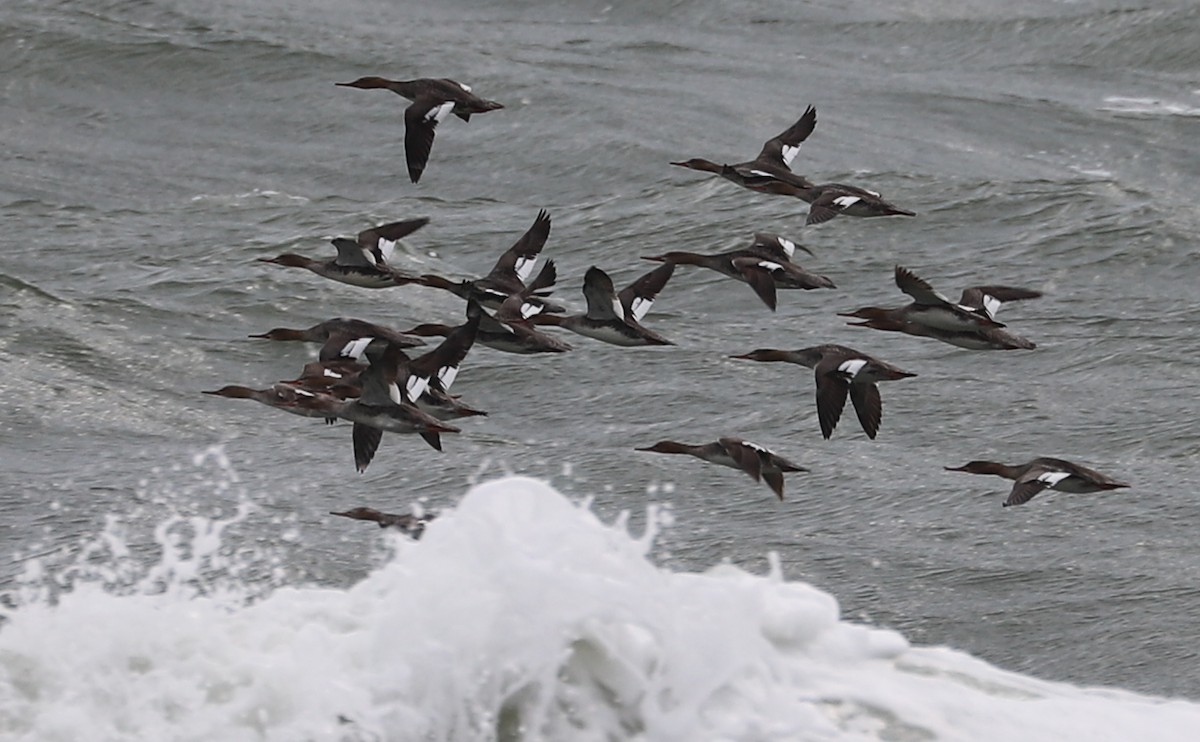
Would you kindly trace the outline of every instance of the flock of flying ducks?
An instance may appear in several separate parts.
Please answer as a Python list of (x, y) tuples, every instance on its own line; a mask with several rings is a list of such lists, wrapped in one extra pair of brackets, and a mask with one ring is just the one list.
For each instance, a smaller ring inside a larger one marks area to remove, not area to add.
[[(447, 291), (466, 301), (466, 321), (460, 325), (424, 324), (402, 331), (357, 319), (335, 318), (306, 329), (277, 328), (251, 337), (322, 344), (317, 361), (306, 364), (298, 376), (263, 389), (231, 385), (206, 394), (248, 399), (301, 416), (351, 422), (355, 463), (360, 473), (372, 462), (384, 432), (419, 435), (431, 446), (441, 451), (441, 435), (461, 431), (452, 421), (484, 414), (448, 392), (461, 364), (475, 342), (508, 354), (565, 353), (573, 346), (541, 328), (557, 328), (599, 341), (625, 347), (673, 345), (669, 339), (640, 324), (678, 265), (705, 267), (747, 284), (768, 308), (776, 310), (778, 289), (835, 289), (833, 282), (792, 261), (797, 250), (808, 250), (779, 235), (757, 232), (746, 247), (711, 255), (675, 251), (645, 258), (661, 264), (618, 292), (608, 274), (593, 265), (584, 276), (585, 313), (571, 314), (548, 298), (558, 277), (552, 259), (533, 273), (550, 233), (551, 216), (544, 210), (483, 278), (463, 280), (409, 273), (392, 264), (396, 243), (426, 225), (427, 219), (397, 221), (361, 231), (355, 239), (334, 238), (335, 256), (323, 260), (287, 253), (260, 261), (304, 269), (323, 277), (362, 288), (381, 289), (413, 284)], [(1041, 292), (1009, 286), (971, 286), (954, 302), (909, 270), (897, 265), (893, 278), (910, 303), (891, 308), (864, 307), (842, 315), (862, 320), (851, 325), (924, 337), (971, 350), (1033, 349), (1036, 344), (1008, 330), (995, 316), (1002, 304), (1037, 298)], [(796, 122), (764, 144), (756, 159), (732, 165), (696, 158), (670, 163), (689, 169), (712, 173), (755, 192), (799, 198), (810, 205), (806, 224), (820, 224), (838, 216), (915, 216), (870, 190), (838, 183), (816, 184), (791, 170), (791, 164), (816, 125), (816, 109), (810, 105)], [(874, 440), (883, 416), (878, 383), (916, 375), (846, 346), (827, 344), (796, 350), (760, 349), (731, 357), (753, 361), (794, 363), (814, 370), (819, 427), (825, 439), (831, 438), (849, 397), (865, 435)], [(504, 106), (476, 95), (467, 86), (449, 79), (390, 80), (379, 77), (364, 77), (338, 86), (390, 90), (412, 101), (405, 111), (405, 152), (409, 178), (416, 184), (427, 166), (438, 124), (453, 114), (463, 120)], [(1017, 466), (977, 460), (948, 470), (1000, 476), (1015, 481), (1005, 506), (1023, 504), (1044, 488), (1084, 494), (1129, 486), (1094, 470), (1061, 459), (1039, 458)], [(699, 446), (666, 440), (636, 450), (689, 456), (741, 470), (783, 499), (784, 473), (808, 471), (761, 446), (733, 436)], [(426, 520), (358, 507), (335, 515), (371, 521), (418, 535)], [(426, 344), (421, 338), (442, 338), (437, 347), (413, 358), (405, 352)]]

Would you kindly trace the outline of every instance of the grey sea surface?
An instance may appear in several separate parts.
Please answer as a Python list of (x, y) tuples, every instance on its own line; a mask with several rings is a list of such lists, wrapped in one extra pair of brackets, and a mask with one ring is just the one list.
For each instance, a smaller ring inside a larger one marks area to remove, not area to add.
[[(1168, 1), (870, 2), (315, 2), (7, 0), (0, 9), (0, 203), (6, 243), (0, 254), (0, 591), (14, 591), (31, 557), (66, 564), (115, 518), (137, 534), (149, 560), (154, 526), (171, 513), (228, 514), (244, 495), (259, 507), (227, 537), (250, 556), (244, 579), (268, 590), (287, 584), (352, 585), (377, 557), (375, 530), (326, 515), (360, 503), (403, 513), (417, 500), (430, 510), (453, 505), (471, 483), (511, 471), (543, 478), (608, 518), (629, 509), (636, 527), (649, 503), (669, 503), (676, 522), (659, 541), (660, 562), (698, 570), (726, 560), (760, 571), (775, 550), (789, 579), (805, 579), (837, 596), (846, 617), (897, 629), (916, 643), (953, 646), (1010, 669), (1048, 678), (1200, 699), (1199, 398), (1200, 234), (1200, 4)], [(596, 264), (622, 286), (654, 266), (640, 258), (672, 250), (720, 252), (766, 230), (788, 236), (816, 253), (797, 260), (836, 282), (837, 290), (782, 292), (772, 314), (743, 283), (681, 265), (644, 322), (677, 345), (628, 350), (564, 334), (574, 352), (529, 358), (472, 349), (454, 391), (490, 415), (465, 421), (440, 454), (413, 437), (387, 436), (368, 471), (355, 473), (347, 423), (331, 426), (199, 392), (233, 383), (260, 387), (294, 375), (316, 349), (246, 336), (347, 315), (396, 326), (462, 321), (461, 301), (418, 285), (371, 292), (255, 260), (288, 251), (328, 258), (330, 240), (385, 221), (426, 216), (431, 223), (399, 245), (399, 268), (464, 277), (481, 276), (545, 208), (554, 220), (544, 255), (558, 263), (556, 298), (582, 310), (582, 273)], [(905, 303), (891, 276), (900, 263), (952, 296), (967, 285), (1006, 284), (1043, 290), (1045, 298), (1005, 307), (1001, 320), (1039, 345), (1035, 351), (971, 352), (920, 338), (847, 326), (835, 312)], [(738, 163), (791, 123), (811, 103), (820, 120), (793, 167), (816, 180), (862, 184), (919, 213), (916, 218), (849, 219), (805, 228), (805, 203), (756, 193), (667, 163), (693, 156)], [(884, 385), (880, 436), (868, 441), (848, 408), (831, 441), (819, 435), (811, 370), (729, 359), (758, 347), (798, 348), (823, 343), (847, 344), (919, 375)], [(441, 125), (422, 182), (410, 184), (404, 168), (402, 98), (332, 85), (364, 75), (458, 78), (505, 109)], [(1041, 454), (1073, 459), (1132, 483), (1131, 489), (1095, 495), (1042, 494), (1021, 508), (1001, 508), (1009, 482), (943, 470), (975, 458), (1020, 462)], [(702, 444), (725, 434), (747, 437), (811, 469), (788, 477), (785, 502), (737, 471), (633, 450), (664, 438)]]

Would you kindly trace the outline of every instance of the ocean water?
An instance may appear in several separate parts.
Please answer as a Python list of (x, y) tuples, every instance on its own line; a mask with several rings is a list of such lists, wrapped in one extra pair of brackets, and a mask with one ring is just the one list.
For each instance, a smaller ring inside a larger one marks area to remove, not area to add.
[[(420, 544), (394, 537), (390, 559), (350, 587), (282, 587), (249, 601), (225, 539), (255, 505), (223, 521), (181, 519), (159, 536), (164, 558), (148, 570), (132, 567), (119, 528), (111, 527), (96, 550), (113, 558), (105, 569), (77, 565), (90, 578), (51, 606), (31, 592), (0, 634), (6, 739), (434, 740), (735, 740), (1132, 739), (1153, 725), (1155, 740), (1191, 740), (1200, 721), (1200, 704), (1042, 681), (999, 669), (953, 649), (915, 647), (894, 631), (839, 620), (838, 601), (808, 584), (785, 581), (777, 558), (763, 575), (725, 563), (699, 573), (658, 568), (648, 556), (658, 529), (673, 522), (669, 511), (651, 506), (643, 534), (629, 534), (624, 517), (609, 525), (538, 480), (512, 476), (479, 486), (432, 524)], [(114, 591), (111, 568), (133, 585)]]
[[(1191, 2), (859, 2), (447, 3), (11, 2), (0, 5), (0, 207), (7, 237), (0, 264), (0, 734), (15, 739), (1065, 739), (1186, 738), (1200, 698), (1197, 372), (1200, 86), (1200, 8)], [(439, 454), (417, 440), (388, 435), (367, 472), (355, 473), (348, 430), (199, 392), (231, 383), (263, 386), (294, 375), (316, 350), (246, 336), (348, 315), (396, 326), (460, 321), (462, 304), (435, 289), (361, 290), (255, 260), (288, 251), (328, 257), (328, 240), (389, 220), (426, 216), (431, 223), (398, 246), (400, 268), (465, 277), (483, 275), (544, 207), (554, 220), (544, 255), (558, 263), (557, 299), (581, 309), (583, 271), (597, 264), (623, 286), (654, 265), (639, 258), (672, 250), (721, 251), (773, 230), (812, 249), (800, 262), (837, 283), (837, 290), (783, 293), (773, 314), (743, 285), (703, 269), (679, 267), (645, 322), (677, 346), (627, 350), (567, 336), (575, 351), (543, 359), (472, 349), (454, 391), (490, 415), (466, 421)], [(978, 283), (1030, 286), (1046, 296), (1005, 308), (1001, 319), (1039, 346), (1032, 352), (973, 353), (922, 339), (846, 326), (836, 312), (903, 302), (890, 274), (904, 264), (948, 294)], [(919, 213), (915, 219), (841, 219), (805, 229), (806, 206), (667, 164), (688, 157), (747, 160), (812, 103), (820, 120), (793, 167), (817, 180), (860, 183)], [(809, 370), (728, 359), (757, 347), (796, 348), (830, 342), (853, 346), (919, 375), (884, 385), (880, 436), (868, 441), (849, 413), (828, 442), (819, 433)], [(459, 78), (506, 109), (442, 125), (420, 185), (404, 174), (402, 98), (332, 85), (365, 75)], [(1134, 485), (1091, 497), (1044, 493), (1022, 508), (1001, 508), (1008, 482), (943, 470), (976, 458), (1023, 461), (1041, 454), (1078, 460)], [(701, 444), (729, 434), (757, 441), (812, 470), (788, 476), (785, 502), (733, 470), (632, 450), (666, 438)], [(327, 515), (355, 505), (443, 512), (421, 543), (396, 542), (372, 526)]]

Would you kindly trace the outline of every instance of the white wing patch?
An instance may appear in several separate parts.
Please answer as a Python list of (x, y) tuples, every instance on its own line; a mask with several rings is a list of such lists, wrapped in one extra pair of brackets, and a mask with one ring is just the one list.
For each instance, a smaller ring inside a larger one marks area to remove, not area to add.
[(340, 356), (352, 358), (356, 360), (360, 359), (367, 348), (374, 338), (370, 337), (365, 337), (352, 340), (346, 343), (339, 353)]
[[(406, 382), (406, 394), (410, 402), (415, 404), (428, 388), (428, 378), (410, 375)], [(394, 393), (393, 397), (398, 396)], [(397, 398), (395, 401), (400, 402)]]
[(338, 379), (344, 378), (342, 374), (326, 368), (322, 370), (322, 376)]
[[(380, 238), (377, 243), (377, 247), (384, 263), (390, 261), (395, 249), (396, 241)], [(366, 251), (370, 257), (374, 258), (370, 251)]]
[(520, 310), (520, 316), (524, 319), (543, 313), (544, 306), (526, 302), (521, 305)]
[(442, 386), (443, 390), (449, 390), (457, 376), (458, 372), (458, 366), (448, 366), (450, 365), (439, 368), (437, 374), (438, 378)]
[(839, 365), (838, 370), (841, 372), (846, 374), (851, 377), (855, 376), (867, 365), (867, 361), (863, 359), (850, 359)]
[(1056, 484), (1070, 476), (1069, 472), (1060, 472), (1055, 471), (1051, 472), (1046, 472), (1040, 475), (1036, 479), (1036, 481), (1043, 483), (1047, 486), (1053, 488)]
[(781, 150), (782, 159), (785, 165), (789, 166), (800, 150), (800, 145), (784, 145)]
[(785, 238), (777, 237), (777, 242), (785, 252), (789, 259), (793, 257), (796, 247), (795, 243)]
[(865, 192), (870, 195), (876, 198), (882, 198), (881, 194), (867, 189), (864, 189)]
[(463, 91), (467, 92), (471, 92), (472, 88), (466, 84), (454, 81), (456, 85), (458, 85)]
[(451, 102), (446, 102), (432, 108), (425, 116), (425, 121), (428, 122), (440, 123), (453, 109), (455, 103)]
[(537, 256), (531, 257), (518, 257), (514, 265), (514, 269), (519, 279), (524, 282), (532, 272), (537, 260)]
[(1002, 305), (1001, 301), (990, 295), (984, 294), (982, 303), (984, 311), (986, 312), (989, 317), (994, 317), (996, 313)]
[(772, 272), (782, 270), (782, 265), (774, 262), (766, 261), (758, 261), (757, 266)]
[(833, 204), (843, 209), (847, 208), (862, 200), (857, 196), (840, 196), (833, 199)]
[(772, 454), (769, 450), (757, 444), (747, 441), (742, 441), (743, 445), (758, 452), (762, 454)]
[[(635, 297), (630, 305), (629, 313), (635, 321), (639, 321), (647, 314), (654, 302), (654, 298), (639, 297)], [(618, 316), (621, 316), (621, 311), (620, 301), (615, 302), (618, 312)]]
[(764, 177), (775, 178), (772, 174), (763, 171), (757, 170), (752, 170), (749, 172), (753, 175), (756, 175)]

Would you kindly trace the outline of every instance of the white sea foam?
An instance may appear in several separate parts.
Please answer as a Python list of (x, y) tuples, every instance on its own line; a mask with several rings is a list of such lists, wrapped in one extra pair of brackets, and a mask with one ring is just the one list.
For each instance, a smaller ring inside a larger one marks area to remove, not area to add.
[[(79, 580), (56, 601), (28, 599), (8, 611), (0, 635), (0, 738), (13, 741), (162, 740), (645, 740), (1130, 740), (1152, 733), (1154, 740), (1192, 740), (1200, 726), (1200, 705), (1047, 682), (1003, 671), (951, 649), (911, 647), (899, 634), (842, 621), (834, 597), (779, 574), (755, 575), (724, 564), (700, 574), (663, 570), (647, 558), (657, 529), (671, 522), (651, 508), (647, 532), (633, 537), (622, 521), (607, 525), (542, 482), (509, 476), (474, 487), (455, 508), (432, 522), (421, 542), (397, 540), (394, 555), (357, 584), (345, 589), (285, 587), (250, 602), (178, 586), (194, 584), (199, 570), (180, 562), (217, 566), (224, 526), (245, 516), (245, 508), (225, 523), (190, 522), (195, 537), (185, 560), (175, 548), (130, 591), (115, 591), (100, 581)], [(126, 558), (118, 538), (108, 537), (113, 557)]]
[(268, 189), (260, 189), (256, 188), (251, 191), (233, 194), (199, 194), (192, 197), (191, 201), (197, 203), (208, 203), (228, 207), (259, 207), (265, 204), (272, 204), (287, 205), (309, 203), (310, 199), (306, 197)]
[(1101, 110), (1123, 115), (1136, 116), (1178, 116), (1191, 117), (1200, 116), (1200, 106), (1181, 102), (1141, 97), (1109, 96), (1104, 99), (1104, 105), (1099, 108)]

